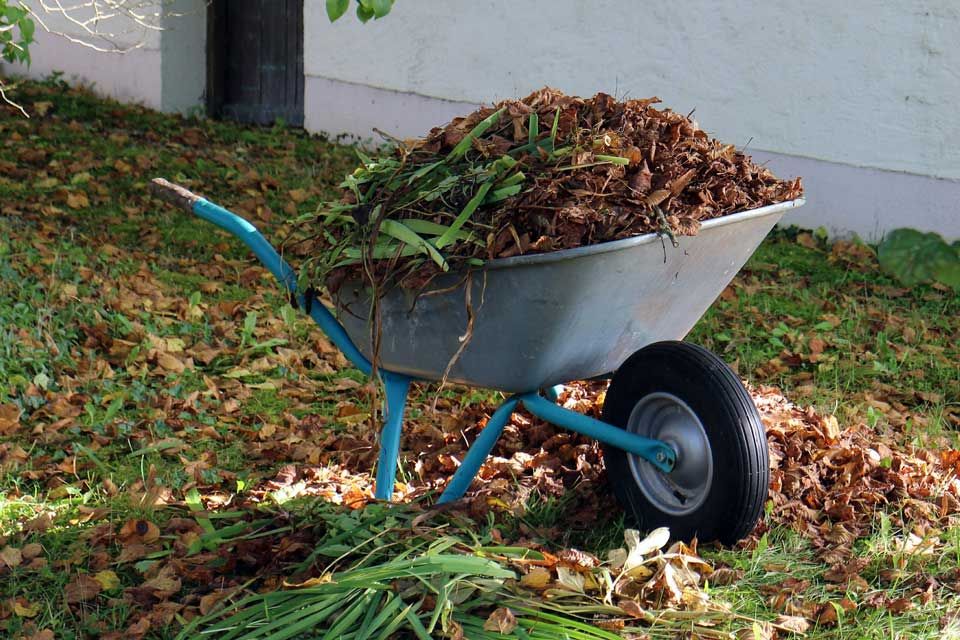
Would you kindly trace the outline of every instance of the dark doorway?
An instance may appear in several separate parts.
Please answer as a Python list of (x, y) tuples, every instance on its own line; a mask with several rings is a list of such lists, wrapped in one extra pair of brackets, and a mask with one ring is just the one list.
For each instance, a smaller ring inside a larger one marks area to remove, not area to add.
[(303, 0), (215, 0), (208, 5), (207, 76), (208, 113), (212, 116), (260, 124), (272, 124), (278, 119), (295, 126), (302, 126), (304, 117), (303, 100)]

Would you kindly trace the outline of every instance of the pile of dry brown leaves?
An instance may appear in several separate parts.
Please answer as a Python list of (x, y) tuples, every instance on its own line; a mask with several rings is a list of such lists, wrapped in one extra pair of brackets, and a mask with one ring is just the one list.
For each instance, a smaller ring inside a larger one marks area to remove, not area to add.
[[(506, 100), (432, 130), (425, 140), (414, 143), (409, 157), (419, 163), (425, 158), (444, 157), (480, 122), (499, 109), (506, 110), (500, 124), (472, 144), (480, 154), (502, 154), (528, 139), (530, 114), (536, 113), (541, 124), (557, 121), (557, 146), (568, 145), (576, 149), (572, 157), (559, 164), (542, 150), (521, 155), (520, 164), (533, 181), (520, 194), (478, 218), (499, 231), (487, 258), (571, 248), (662, 230), (666, 224), (676, 235), (696, 235), (701, 221), (739, 211), (794, 199), (802, 195), (801, 179), (782, 181), (734, 146), (710, 137), (692, 118), (668, 109), (657, 109), (658, 97), (620, 101), (602, 92), (589, 99), (566, 95), (552, 88), (543, 88), (522, 99)], [(598, 155), (627, 159), (626, 165), (601, 162)]]

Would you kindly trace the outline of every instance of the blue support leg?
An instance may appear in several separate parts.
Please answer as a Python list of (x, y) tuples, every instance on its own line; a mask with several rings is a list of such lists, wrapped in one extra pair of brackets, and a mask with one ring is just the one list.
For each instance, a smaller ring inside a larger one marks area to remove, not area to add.
[(560, 394), (564, 391), (564, 386), (560, 384), (554, 386), (543, 388), (543, 394), (545, 398), (554, 403), (558, 401)]
[(438, 504), (450, 502), (461, 498), (469, 487), (481, 466), (490, 453), (510, 418), (518, 403), (518, 398), (514, 396), (506, 400), (495, 412), (468, 451), (461, 465), (449, 482), (445, 490), (439, 499)]
[(672, 447), (665, 442), (641, 436), (590, 417), (561, 407), (535, 393), (528, 393), (517, 397), (523, 406), (534, 415), (553, 424), (572, 430), (639, 456), (652, 464), (664, 473), (668, 473), (672, 471), (676, 462), (676, 453)]
[(380, 500), (387, 501), (391, 500), (395, 482), (404, 411), (409, 389), (410, 379), (404, 376), (382, 372), (386, 390), (386, 419), (380, 435), (380, 450), (378, 459), (375, 489), (375, 497)]

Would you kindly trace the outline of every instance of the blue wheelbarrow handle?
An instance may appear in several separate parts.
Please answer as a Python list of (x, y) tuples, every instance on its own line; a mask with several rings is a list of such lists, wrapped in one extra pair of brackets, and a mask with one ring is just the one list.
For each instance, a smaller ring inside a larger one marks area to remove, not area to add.
[(152, 180), (151, 189), (153, 194), (179, 208), (214, 224), (238, 238), (251, 250), (265, 267), (281, 282), (301, 308), (307, 311), (324, 332), (354, 365), (364, 373), (370, 375), (372, 371), (371, 363), (359, 350), (330, 311), (309, 292), (301, 293), (298, 288), (296, 271), (288, 264), (256, 228), (247, 220), (185, 189), (162, 178)]

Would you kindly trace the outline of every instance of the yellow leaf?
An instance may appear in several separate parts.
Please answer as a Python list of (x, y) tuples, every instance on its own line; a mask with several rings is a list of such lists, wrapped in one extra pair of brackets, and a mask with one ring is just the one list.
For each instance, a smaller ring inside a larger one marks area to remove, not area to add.
[(49, 177), (37, 181), (34, 186), (39, 189), (48, 189), (54, 187), (59, 184), (59, 180), (57, 178)]
[(285, 580), (283, 582), (284, 587), (293, 588), (299, 588), (312, 587), (334, 582), (332, 577), (332, 573), (327, 572), (318, 577), (310, 578), (303, 582), (296, 583), (289, 582)]
[(545, 589), (549, 584), (551, 580), (551, 575), (549, 571), (541, 567), (535, 567), (528, 573), (522, 576), (520, 582), (522, 586), (533, 589)]
[(180, 338), (163, 338), (162, 341), (166, 351), (173, 353), (183, 352), (185, 348), (185, 341)]
[(27, 618), (33, 618), (40, 612), (40, 605), (36, 603), (21, 604), (19, 601), (15, 601), (13, 605), (13, 611), (16, 616)]
[(245, 385), (248, 388), (262, 390), (274, 390), (278, 389), (277, 384), (271, 381), (266, 381), (259, 383), (249, 383)]
[(120, 584), (120, 579), (114, 571), (108, 570), (104, 570), (94, 575), (94, 579), (99, 583), (104, 591), (110, 591), (119, 588)]
[(67, 199), (67, 206), (76, 210), (88, 208), (90, 204), (88, 197), (84, 192), (73, 192), (68, 194)]
[(33, 103), (32, 109), (37, 115), (41, 117), (45, 116), (48, 112), (53, 106), (53, 102), (47, 101), (40, 101)]
[(508, 511), (510, 510), (510, 506), (502, 500), (498, 498), (494, 497), (487, 497), (487, 504), (490, 506), (497, 507), (504, 510)]

